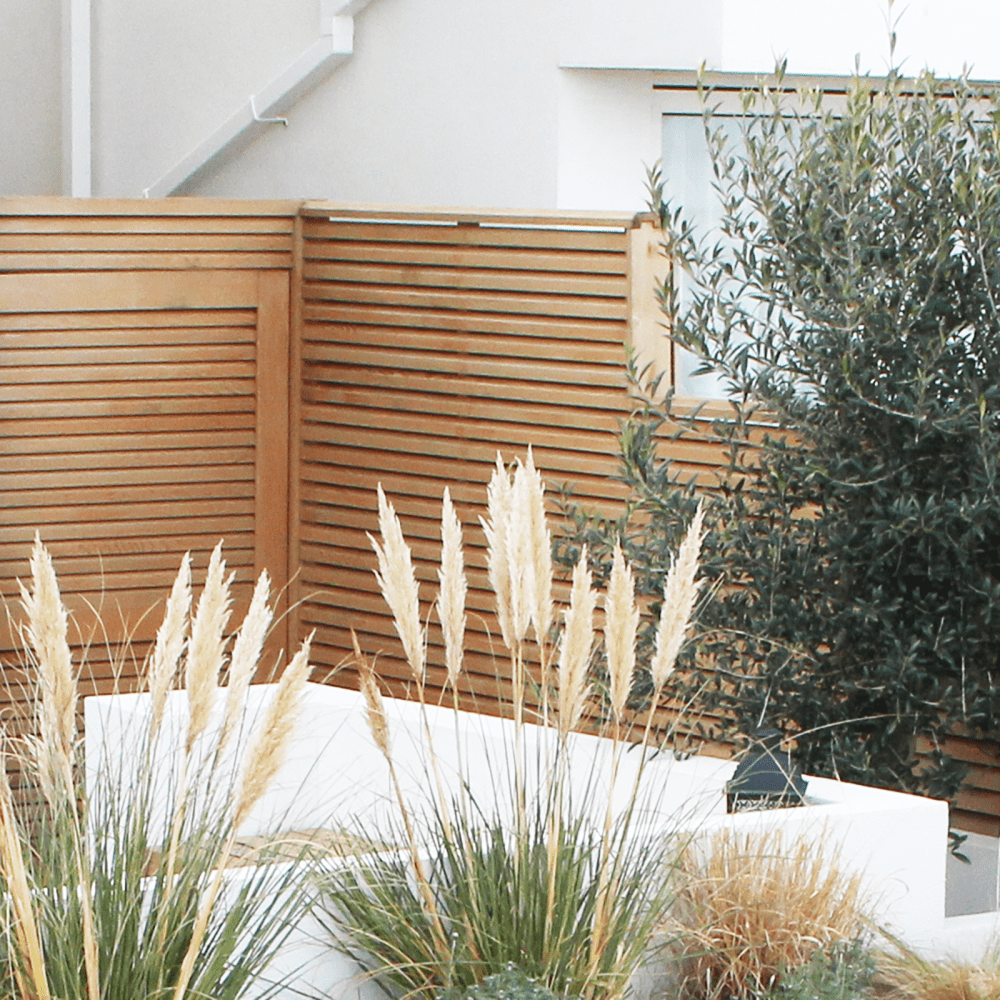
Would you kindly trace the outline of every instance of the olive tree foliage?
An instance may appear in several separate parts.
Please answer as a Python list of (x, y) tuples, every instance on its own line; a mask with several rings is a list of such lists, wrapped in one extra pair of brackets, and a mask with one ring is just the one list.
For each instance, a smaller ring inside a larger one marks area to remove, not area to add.
[[(703, 574), (713, 582), (675, 692), (696, 707), (727, 715), (742, 732), (765, 722), (798, 739), (797, 757), (807, 772), (950, 797), (961, 779), (963, 767), (942, 752), (945, 733), (992, 734), (1000, 727), (1000, 494), (1000, 99), (961, 81), (856, 78), (839, 113), (828, 112), (821, 95), (787, 95), (779, 85), (745, 94), (741, 140), (728, 144), (708, 109), (704, 119), (724, 215), (718, 242), (700, 241), (679, 207), (666, 203), (658, 174), (651, 175), (651, 207), (662, 228), (664, 249), (688, 284), (683, 300), (670, 280), (658, 291), (672, 337), (723, 378), (732, 411), (712, 429), (729, 459), (711, 499)], [(568, 550), (586, 541), (601, 559), (613, 535), (621, 535), (654, 604), (675, 542), (694, 507), (694, 487), (662, 453), (665, 428), (685, 424), (672, 393), (659, 403), (654, 390), (621, 433), (622, 475), (632, 492), (627, 512), (617, 523), (577, 514)], [(916, 747), (932, 750), (918, 767), (913, 766)]]

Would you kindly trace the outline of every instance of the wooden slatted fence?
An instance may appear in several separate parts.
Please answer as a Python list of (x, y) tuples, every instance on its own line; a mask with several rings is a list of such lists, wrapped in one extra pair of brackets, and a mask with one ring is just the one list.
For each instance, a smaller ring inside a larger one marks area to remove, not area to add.
[[(409, 676), (387, 611), (374, 585), (375, 557), (365, 533), (377, 532), (376, 487), (381, 482), (411, 541), (422, 590), (422, 611), (430, 623), (428, 684), (439, 688), (444, 672), (439, 632), (430, 605), (435, 596), (442, 491), (448, 486), (465, 527), (470, 589), (467, 691), (485, 702), (495, 698), (503, 657), (486, 581), (484, 539), (477, 519), (484, 513), (486, 487), (499, 452), (506, 463), (533, 447), (535, 464), (551, 482), (573, 482), (578, 496), (604, 504), (622, 500), (622, 489), (610, 479), (616, 467), (613, 431), (629, 407), (623, 380), (623, 344), (628, 338), (630, 307), (629, 273), (631, 220), (619, 217), (521, 216), (450, 213), (346, 212), (338, 206), (308, 204), (303, 212), (300, 379), (302, 387), (297, 491), (300, 514), (291, 546), (301, 568), (299, 632), (317, 629), (316, 659), (332, 670), (351, 649), (349, 629), (356, 629), (364, 650), (379, 655), (379, 672), (402, 691)], [(354, 683), (348, 667), (339, 682)]]
[[(376, 531), (375, 486), (382, 481), (413, 545), (430, 632), (430, 683), (442, 683), (441, 648), (430, 603), (435, 593), (441, 493), (449, 485), (465, 525), (471, 592), (468, 693), (483, 708), (496, 707), (498, 657), (479, 518), (497, 451), (509, 462), (533, 444), (535, 461), (551, 484), (572, 483), (578, 498), (612, 512), (622, 499), (613, 434), (631, 406), (624, 391), (622, 343), (627, 340), (669, 369), (651, 290), (659, 266), (650, 229), (627, 217), (352, 209), (327, 203), (17, 199), (0, 201), (0, 593), (16, 604), (16, 578), (26, 576), (30, 540), (37, 528), (55, 556), (69, 604), (86, 632), (90, 605), (101, 605), (106, 622), (132, 625), (140, 656), (157, 617), (141, 618), (150, 603), (163, 597), (183, 551), (191, 548), (202, 571), (214, 542), (225, 535), (229, 562), (239, 575), (238, 603), (245, 602), (251, 580), (263, 566), (300, 601), (278, 646), (317, 629), (316, 661), (329, 671), (349, 652), (352, 627), (397, 693), (406, 690), (408, 673), (372, 574), (376, 562), (365, 533)], [(955, 736), (947, 748), (972, 768), (952, 816), (962, 828), (1000, 833), (1000, 761), (996, 743)], [(710, 486), (722, 461), (717, 445), (693, 435), (669, 445), (680, 467)], [(9, 684), (5, 714), (21, 715), (13, 639), (0, 640)], [(115, 668), (97, 643), (91, 654), (92, 688), (106, 691)], [(349, 668), (332, 682), (355, 683)]]
[[(296, 204), (173, 200), (142, 202), (19, 199), (0, 202), (0, 474), (4, 488), (0, 526), (0, 593), (10, 603), (17, 595), (16, 577), (27, 578), (30, 542), (36, 529), (52, 552), (81, 643), (92, 637), (84, 680), (91, 690), (107, 691), (117, 670), (127, 685), (135, 663), (115, 663), (114, 649), (125, 634), (132, 634), (140, 661), (155, 630), (157, 613), (145, 614), (167, 591), (184, 552), (191, 549), (200, 581), (211, 549), (225, 536), (228, 565), (238, 573), (237, 614), (256, 573), (266, 566), (280, 587), (287, 579), (287, 448), (289, 291)], [(8, 634), (2, 644), (6, 663), (18, 662), (17, 641)], [(17, 687), (7, 694), (7, 716), (22, 715)], [(104, 626), (96, 631), (91, 608), (99, 608)]]

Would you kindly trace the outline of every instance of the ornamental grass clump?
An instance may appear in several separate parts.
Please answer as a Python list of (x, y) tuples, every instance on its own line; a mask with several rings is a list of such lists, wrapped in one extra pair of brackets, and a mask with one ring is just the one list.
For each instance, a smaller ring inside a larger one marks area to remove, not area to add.
[(789, 843), (780, 830), (744, 833), (724, 829), (692, 843), (685, 855), (677, 902), (663, 928), (675, 954), (678, 995), (689, 1000), (752, 1000), (781, 985), (783, 974), (807, 965), (818, 954), (861, 940), (871, 929), (870, 912), (859, 875), (840, 870), (835, 853), (823, 850), (819, 843), (800, 837)]
[(1000, 995), (1000, 949), (994, 944), (978, 963), (958, 959), (928, 960), (894, 939), (891, 950), (879, 952), (876, 956), (876, 972), (874, 982), (878, 995), (889, 1000), (996, 1000)]
[[(467, 754), (469, 734), (460, 735), (457, 686), (463, 669), (466, 588), (460, 524), (445, 493), (440, 594), (435, 605), (440, 615), (455, 726), (455, 748), (435, 746), (449, 727), (432, 729), (427, 719), (441, 710), (426, 703), (424, 646), (427, 638), (418, 614), (417, 583), (396, 513), (379, 487), (380, 539), (371, 539), (378, 556), (378, 579), (403, 643), (421, 709), (427, 769), (423, 798), (407, 797), (398, 778), (389, 721), (374, 665), (355, 639), (355, 654), (374, 742), (385, 757), (397, 804), (395, 819), (371, 820), (360, 832), (371, 841), (398, 845), (399, 850), (345, 859), (323, 878), (324, 897), (337, 947), (362, 964), (392, 996), (435, 998), (444, 991), (463, 991), (514, 966), (559, 996), (622, 998), (673, 898), (671, 879), (679, 842), (642, 778), (650, 752), (650, 724), (632, 729), (625, 707), (635, 668), (635, 637), (638, 615), (631, 573), (619, 551), (605, 606), (604, 642), (611, 679), (613, 718), (597, 756), (580, 755), (577, 728), (594, 705), (588, 670), (598, 645), (595, 618), (600, 596), (593, 588), (585, 552), (574, 569), (568, 605), (559, 613), (555, 603), (542, 482), (529, 452), (510, 475), (499, 457), (488, 489), (487, 566), (506, 654), (498, 681), (510, 708), (501, 746), (486, 743), (488, 775), (473, 776)], [(661, 682), (670, 672), (698, 586), (695, 578), (701, 519), (692, 528), (665, 601)], [(454, 749), (458, 772), (444, 764), (445, 749)], [(468, 716), (474, 739), (476, 716)]]
[[(142, 679), (149, 698), (137, 728), (130, 729), (128, 749), (110, 744), (85, 769), (76, 729), (80, 664), (74, 664), (68, 639), (68, 621), (50, 555), (37, 538), (31, 557), (31, 583), (21, 588), (25, 619), (20, 629), (35, 679), (35, 737), (3, 735), (4, 755), (19, 758), (22, 779), (40, 793), (34, 809), (16, 798), (0, 765), (0, 875), (5, 932), (0, 943), (0, 992), (26, 1000), (180, 1000), (191, 997), (236, 1000), (253, 984), (256, 995), (267, 996), (277, 985), (256, 981), (311, 900), (304, 872), (310, 857), (241, 869), (236, 879), (228, 869), (239, 830), (282, 764), (308, 673), (308, 640), (286, 667), (260, 720), (248, 718), (248, 691), (271, 620), (266, 572), (258, 581), (248, 613), (227, 656), (231, 582), (218, 546), (212, 554), (205, 585), (192, 616), (191, 559), (184, 557)], [(183, 726), (179, 729), (169, 711), (171, 697), (184, 699)], [(184, 680), (186, 695), (170, 695), (179, 680)], [(220, 674), (228, 667), (228, 686), (220, 688)], [(224, 758), (241, 764), (221, 768)]]

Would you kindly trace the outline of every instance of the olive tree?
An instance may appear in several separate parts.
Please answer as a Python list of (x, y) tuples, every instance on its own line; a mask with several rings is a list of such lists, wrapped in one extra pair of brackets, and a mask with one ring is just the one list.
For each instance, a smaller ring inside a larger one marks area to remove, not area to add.
[[(704, 572), (712, 583), (676, 694), (745, 730), (767, 722), (798, 738), (798, 756), (806, 771), (872, 784), (951, 796), (963, 772), (941, 749), (946, 732), (992, 733), (998, 728), (1000, 628), (1000, 178), (1000, 100), (961, 81), (856, 78), (835, 114), (821, 95), (787, 94), (779, 83), (745, 94), (740, 139), (730, 142), (708, 108), (704, 121), (723, 210), (722, 235), (706, 241), (684, 219), (684, 207), (665, 202), (660, 177), (651, 175), (651, 204), (676, 275), (684, 275), (685, 293), (671, 279), (658, 291), (671, 336), (722, 378), (732, 409), (711, 430), (728, 458), (710, 502), (712, 530), (706, 541)], [(578, 517), (568, 548), (621, 534), (655, 604), (672, 546), (694, 506), (694, 488), (663, 455), (663, 429), (685, 423), (672, 393), (657, 403), (652, 392), (621, 434), (622, 474), (633, 490), (627, 513), (616, 523)], [(914, 755), (920, 736), (932, 752), (915, 768)]]

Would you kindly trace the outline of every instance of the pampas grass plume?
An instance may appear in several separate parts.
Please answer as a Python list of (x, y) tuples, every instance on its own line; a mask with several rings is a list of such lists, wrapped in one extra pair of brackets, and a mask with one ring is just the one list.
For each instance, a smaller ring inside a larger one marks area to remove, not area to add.
[(544, 483), (534, 464), (532, 450), (529, 446), (523, 474), (525, 484), (527, 535), (530, 546), (530, 557), (532, 565), (530, 573), (532, 602), (531, 616), (538, 644), (544, 643), (553, 619), (551, 537), (547, 524), (544, 501)]
[(227, 746), (244, 714), (247, 692), (255, 671), (272, 618), (272, 613), (268, 603), (270, 592), (270, 579), (265, 569), (257, 580), (250, 605), (235, 641), (230, 662), (226, 702), (219, 742), (219, 752)]
[(189, 704), (189, 719), (185, 750), (189, 755), (197, 738), (207, 727), (215, 701), (218, 680), (224, 661), (225, 630), (230, 614), (230, 587), (235, 574), (225, 577), (225, 563), (222, 557), (221, 540), (212, 552), (204, 586), (193, 623), (186, 661), (185, 680)]
[(30, 561), (32, 587), (30, 592), (20, 583), (22, 602), (28, 617), (26, 632), (34, 652), (41, 689), (40, 724), (42, 739), (47, 750), (58, 753), (69, 761), (75, 741), (76, 682), (67, 637), (67, 612), (62, 602), (51, 557), (36, 533)]
[(379, 520), (381, 544), (369, 533), (368, 537), (376, 553), (379, 567), (375, 575), (384, 598), (393, 614), (395, 626), (412, 673), (419, 685), (423, 683), (425, 659), (425, 638), (420, 619), (418, 586), (412, 563), (411, 552), (405, 541), (399, 521), (392, 504), (388, 502), (380, 482), (378, 488)]
[(591, 586), (591, 575), (587, 562), (587, 550), (585, 546), (574, 570), (569, 607), (566, 611), (558, 669), (558, 703), (560, 732), (565, 734), (577, 725), (590, 688), (586, 683), (587, 669), (594, 637), (593, 616), (598, 596)]
[(362, 653), (356, 634), (352, 628), (351, 633), (360, 680), (361, 690), (366, 702), (367, 721), (375, 744), (391, 764), (391, 750), (388, 723), (381, 695), (375, 677), (374, 670), (366, 656)]
[(310, 673), (309, 654), (313, 634), (309, 635), (285, 669), (278, 684), (259, 730), (249, 746), (240, 796), (235, 810), (234, 831), (238, 828), (274, 779), (283, 764), (295, 726), (304, 689)]
[(185, 553), (167, 602), (163, 622), (158, 630), (148, 673), (148, 685), (151, 703), (151, 738), (155, 738), (162, 722), (168, 693), (173, 684), (184, 647), (192, 598), (191, 587), (191, 553)]
[(503, 464), (502, 457), (498, 452), (495, 467), (487, 488), (487, 519), (480, 518), (487, 542), (487, 556), (488, 578), (496, 600), (497, 617), (504, 643), (510, 650), (516, 645), (513, 623), (513, 582), (510, 575), (510, 556), (508, 550), (513, 499), (511, 481)]
[(466, 618), (465, 614), (467, 587), (463, 554), (461, 525), (453, 506), (448, 487), (444, 492), (442, 516), (442, 544), (441, 567), (438, 573), (440, 586), (437, 607), (444, 640), (447, 683), (454, 689), (463, 665)]
[(703, 535), (702, 526), (704, 514), (704, 503), (700, 503), (668, 573), (656, 636), (655, 651), (650, 667), (654, 688), (654, 702), (674, 668), (677, 656), (683, 643), (700, 584), (695, 578)]
[(632, 686), (636, 660), (635, 644), (640, 612), (635, 600), (633, 575), (630, 567), (626, 564), (620, 544), (617, 540), (614, 549), (611, 575), (605, 599), (605, 646), (609, 676), (611, 708), (616, 722), (621, 722)]

